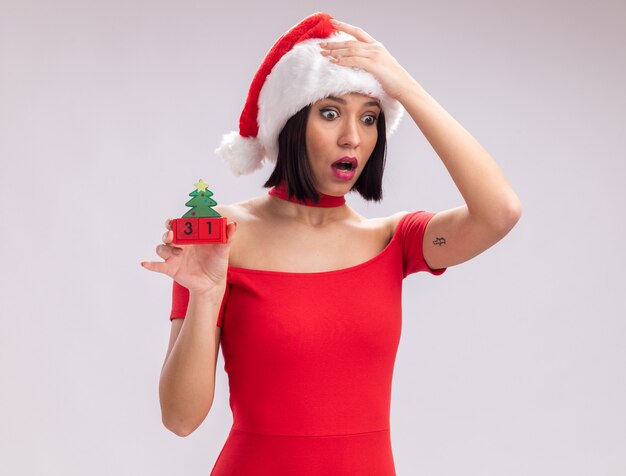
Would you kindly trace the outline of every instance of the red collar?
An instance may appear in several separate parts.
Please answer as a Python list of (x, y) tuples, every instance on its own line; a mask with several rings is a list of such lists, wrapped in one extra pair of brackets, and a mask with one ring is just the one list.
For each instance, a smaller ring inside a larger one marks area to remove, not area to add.
[(320, 193), (320, 200), (318, 204), (308, 199), (302, 201), (293, 196), (289, 197), (284, 181), (279, 184), (271, 189), (267, 192), (272, 196), (298, 204), (315, 207), (328, 208), (344, 205), (346, 201), (344, 196), (333, 196)]

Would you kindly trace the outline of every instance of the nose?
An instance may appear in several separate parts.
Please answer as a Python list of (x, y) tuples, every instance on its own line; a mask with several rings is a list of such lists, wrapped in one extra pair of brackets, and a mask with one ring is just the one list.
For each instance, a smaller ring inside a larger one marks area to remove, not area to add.
[(343, 122), (338, 142), (341, 147), (354, 149), (360, 144), (359, 125), (358, 119), (348, 118)]

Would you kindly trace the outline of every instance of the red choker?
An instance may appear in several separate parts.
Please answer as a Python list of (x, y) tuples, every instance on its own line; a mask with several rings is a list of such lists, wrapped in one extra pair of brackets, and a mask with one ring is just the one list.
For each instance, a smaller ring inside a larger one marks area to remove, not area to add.
[(320, 193), (320, 200), (318, 204), (308, 199), (301, 201), (294, 196), (288, 197), (288, 193), (284, 182), (282, 182), (277, 186), (271, 188), (268, 193), (272, 196), (298, 204), (315, 207), (328, 208), (344, 205), (346, 201), (344, 196), (332, 196)]

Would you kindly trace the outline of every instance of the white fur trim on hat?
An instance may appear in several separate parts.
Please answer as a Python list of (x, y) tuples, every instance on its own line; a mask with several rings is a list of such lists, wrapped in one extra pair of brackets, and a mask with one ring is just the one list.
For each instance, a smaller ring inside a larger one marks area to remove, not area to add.
[(262, 167), (264, 152), (258, 140), (252, 137), (242, 137), (238, 131), (231, 131), (223, 136), (221, 144), (215, 151), (227, 164), (236, 175), (243, 175), (251, 173)]

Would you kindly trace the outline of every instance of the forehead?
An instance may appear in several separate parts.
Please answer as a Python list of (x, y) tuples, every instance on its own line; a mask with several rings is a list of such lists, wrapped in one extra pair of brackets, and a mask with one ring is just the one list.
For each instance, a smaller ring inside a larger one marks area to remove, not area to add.
[(341, 95), (331, 95), (324, 98), (313, 104), (316, 104), (322, 102), (332, 102), (344, 105), (364, 106), (365, 107), (375, 106), (380, 107), (380, 101), (377, 99), (361, 93), (354, 92)]

